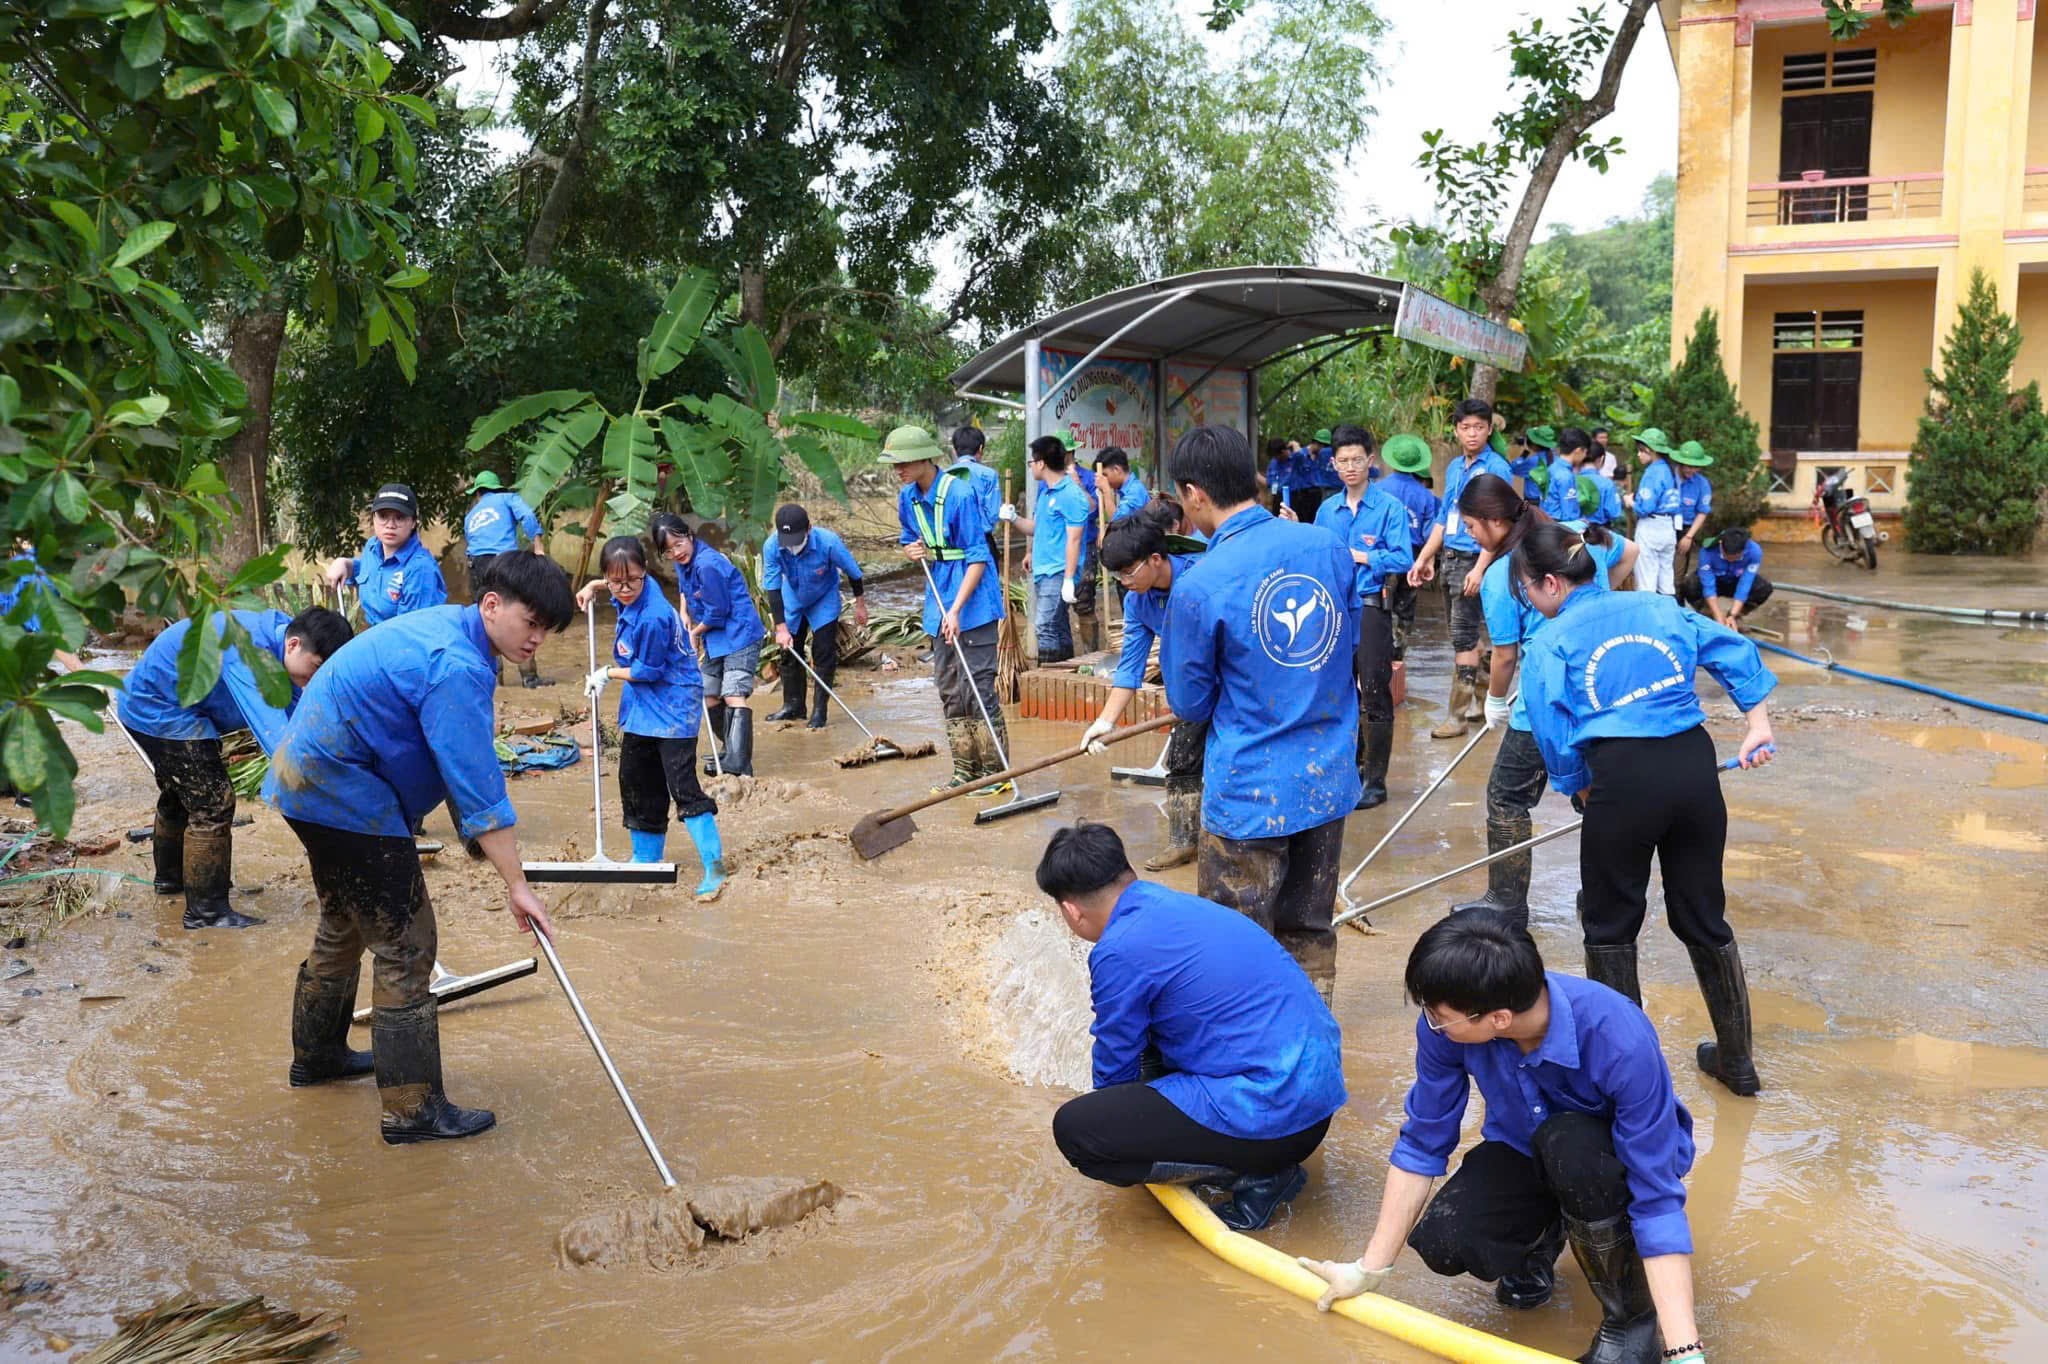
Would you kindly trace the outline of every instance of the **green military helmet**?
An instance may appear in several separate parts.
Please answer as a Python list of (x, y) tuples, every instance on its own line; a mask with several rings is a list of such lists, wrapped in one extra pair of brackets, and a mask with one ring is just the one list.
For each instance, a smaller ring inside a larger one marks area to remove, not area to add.
[(883, 440), (879, 463), (895, 466), (925, 461), (940, 462), (946, 454), (931, 433), (920, 426), (905, 425), (892, 429)]
[(495, 471), (487, 469), (478, 473), (471, 484), (469, 491), (474, 492), (482, 490), (502, 490), (503, 486), (500, 477)]
[(1695, 440), (1687, 440), (1670, 453), (1670, 457), (1677, 463), (1698, 468), (1708, 467), (1714, 463), (1713, 457), (1707, 453), (1701, 443)]
[(1557, 433), (1553, 427), (1547, 424), (1530, 428), (1527, 433), (1529, 442), (1533, 447), (1548, 451), (1555, 450), (1557, 446)]
[(1669, 458), (1674, 454), (1674, 449), (1665, 433), (1660, 428), (1650, 427), (1644, 429), (1634, 437), (1637, 445)]
[(1388, 468), (1411, 474), (1428, 473), (1432, 460), (1430, 446), (1421, 436), (1411, 433), (1401, 433), (1388, 438), (1381, 452), (1381, 459)]

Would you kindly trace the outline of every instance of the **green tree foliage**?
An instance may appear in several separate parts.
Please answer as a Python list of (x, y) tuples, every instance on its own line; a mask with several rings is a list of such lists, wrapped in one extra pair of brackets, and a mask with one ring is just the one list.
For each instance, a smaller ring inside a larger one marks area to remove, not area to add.
[[(314, 315), (367, 352), (387, 346), (405, 371), (414, 367), (416, 313), (409, 294), (427, 275), (405, 261), (396, 204), (416, 166), (406, 115), (433, 117), (423, 100), (386, 89), (395, 57), (417, 41), (410, 26), (378, 0), (63, 0), (0, 10), (0, 248), (9, 268), (0, 298), (0, 468), (10, 529), (32, 545), (53, 587), (26, 593), (0, 626), (0, 760), (46, 826), (62, 834), (72, 821), (75, 762), (55, 718), (99, 728), (113, 678), (97, 672), (49, 675), (53, 650), (80, 647), (87, 624), (108, 628), (130, 600), (151, 616), (201, 612), (242, 601), (281, 572), (282, 550), (252, 560), (225, 581), (208, 570), (209, 552), (232, 507), (213, 452), (236, 429), (246, 393), (231, 371), (200, 345), (201, 324), (180, 290), (263, 285), (291, 266), (304, 272)], [(180, 661), (180, 696), (196, 701), (217, 681), (221, 652), (207, 630)], [(289, 694), (282, 668), (236, 628), (228, 636), (274, 698)]]
[[(1605, 226), (1583, 233), (1560, 228), (1530, 252), (1529, 272), (1532, 283), (1553, 275), (1586, 292), (1589, 304), (1585, 340), (1588, 353), (1601, 358), (1596, 365), (1569, 357), (1562, 378), (1585, 402), (1588, 416), (1614, 405), (1632, 406), (1631, 384), (1653, 378), (1668, 368), (1671, 349), (1671, 285), (1675, 215), (1675, 180), (1661, 175), (1652, 182), (1636, 215), (1610, 218)], [(1501, 394), (1507, 394), (1510, 376), (1503, 376)]]
[(2048, 481), (2048, 429), (2037, 382), (2015, 391), (2010, 385), (2012, 367), (2022, 344), (2014, 319), (2000, 309), (1996, 292), (1981, 270), (1973, 272), (1968, 295), (1941, 353), (1941, 372), (1926, 371), (1930, 392), (1916, 433), (1904, 521), (1908, 548), (1917, 552), (2018, 554), (2029, 550), (2036, 532), (2039, 500)]
[(1880, 12), (1892, 28), (1900, 28), (1917, 15), (1914, 0), (1882, 0), (1879, 10), (1874, 12), (1860, 8), (1857, 0), (1822, 0), (1824, 13), (1832, 38), (1836, 41), (1849, 41), (1860, 36), (1874, 17)]
[(1707, 532), (1712, 533), (1727, 525), (1748, 527), (1765, 512), (1768, 472), (1761, 452), (1759, 427), (1742, 407), (1723, 367), (1716, 314), (1710, 308), (1701, 311), (1680, 364), (1656, 382), (1643, 411), (1641, 425), (1659, 428), (1675, 441), (1698, 440), (1716, 462), (1705, 471), (1714, 490), (1714, 506)]

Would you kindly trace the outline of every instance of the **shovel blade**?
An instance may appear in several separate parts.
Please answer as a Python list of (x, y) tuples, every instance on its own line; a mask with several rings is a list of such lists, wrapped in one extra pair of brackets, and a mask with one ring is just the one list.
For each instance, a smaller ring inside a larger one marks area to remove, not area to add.
[(863, 860), (873, 860), (911, 840), (918, 828), (912, 816), (905, 815), (898, 818), (885, 820), (886, 811), (878, 811), (863, 817), (850, 832), (849, 839), (857, 856)]
[(590, 860), (581, 862), (530, 862), (522, 864), (527, 881), (541, 883), (668, 884), (675, 884), (678, 878), (676, 864), (671, 862), (653, 863), (622, 863), (607, 861)]
[(1037, 795), (1017, 797), (1001, 805), (976, 811), (974, 823), (979, 825), (1054, 804), (1060, 799), (1061, 793), (1058, 789)]

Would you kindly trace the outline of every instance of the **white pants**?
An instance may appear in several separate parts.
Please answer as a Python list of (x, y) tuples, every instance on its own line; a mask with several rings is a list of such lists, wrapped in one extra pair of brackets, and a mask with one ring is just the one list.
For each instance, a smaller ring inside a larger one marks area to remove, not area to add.
[(1677, 539), (1673, 518), (1668, 515), (1642, 518), (1636, 528), (1637, 560), (1634, 570), (1633, 579), (1636, 590), (1661, 593), (1668, 596), (1676, 595), (1674, 567)]

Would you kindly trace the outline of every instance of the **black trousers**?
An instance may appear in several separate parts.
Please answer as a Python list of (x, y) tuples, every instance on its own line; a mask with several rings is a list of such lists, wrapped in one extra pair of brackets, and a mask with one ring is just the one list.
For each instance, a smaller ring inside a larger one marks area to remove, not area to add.
[(1723, 871), (1727, 818), (1713, 742), (1702, 726), (1675, 735), (1649, 739), (1617, 738), (1594, 741), (1584, 750), (1591, 777), (1581, 838), (1582, 929), (1587, 946), (1635, 943), (1644, 921), (1652, 855), (1660, 863), (1670, 928), (1688, 946), (1719, 948), (1735, 941), (1726, 921)]
[(1392, 616), (1393, 658), (1398, 661), (1405, 657), (1405, 642), (1415, 625), (1418, 590), (1407, 582), (1404, 576), (1398, 578), (1390, 590), (1389, 607)]
[(1320, 988), (1334, 984), (1337, 939), (1332, 927), (1344, 828), (1342, 818), (1288, 837), (1248, 840), (1229, 839), (1205, 830), (1200, 836), (1197, 866), (1198, 894), (1248, 916), (1273, 935)]
[[(1751, 589), (1746, 599), (1745, 612), (1753, 611), (1769, 600), (1774, 586), (1760, 573), (1752, 580)], [(1695, 607), (1703, 607), (1706, 599), (1697, 574), (1689, 574), (1679, 584), (1680, 601)], [(1739, 578), (1718, 578), (1715, 583), (1717, 596), (1732, 600)]]
[(670, 805), (672, 800), (679, 820), (717, 811), (716, 802), (702, 790), (697, 771), (697, 738), (662, 738), (623, 732), (618, 762), (620, 795), (624, 824), (630, 830), (660, 834), (668, 830)]
[(1561, 1113), (1539, 1125), (1532, 1142), (1533, 1158), (1500, 1141), (1485, 1141), (1474, 1147), (1431, 1201), (1407, 1242), (1432, 1271), (1444, 1276), (1467, 1274), (1488, 1282), (1519, 1271), (1562, 1214), (1590, 1223), (1625, 1213), (1630, 1201), (1625, 1169), (1614, 1152), (1610, 1125), (1600, 1118), (1580, 1113)]
[(437, 925), (424, 880), (420, 859), (412, 839), (358, 833), (290, 818), (288, 822), (307, 852), (320, 911), (306, 968), (315, 979), (335, 982), (355, 980), (365, 948), (374, 957), (373, 1006), (385, 1010), (417, 1004), (428, 998), (432, 968), (437, 955)]
[(1362, 744), (1363, 723), (1387, 723), (1394, 719), (1394, 710), (1391, 691), (1393, 662), (1395, 656), (1391, 613), (1375, 604), (1379, 599), (1374, 597), (1358, 611), (1359, 638), (1354, 657), (1355, 676), (1359, 697)]
[(1313, 524), (1319, 507), (1331, 490), (1320, 487), (1292, 489), (1287, 503), (1302, 524)]
[(237, 802), (218, 739), (175, 740), (129, 731), (150, 760), (159, 792), (153, 831), (153, 848), (157, 880), (182, 885), (190, 901), (194, 903), (227, 896), (231, 879), (231, 829)]
[[(791, 625), (792, 644), (795, 651), (804, 655), (811, 667), (828, 686), (835, 680), (838, 655), (839, 622), (835, 620), (820, 624), (813, 630), (807, 623), (799, 621)], [(802, 709), (806, 699), (806, 688), (810, 680), (800, 663), (792, 662), (782, 669), (782, 690), (785, 704)], [(809, 652), (804, 653), (808, 640)]]
[(1134, 1082), (1099, 1089), (1064, 1103), (1053, 1118), (1053, 1135), (1060, 1152), (1076, 1170), (1090, 1178), (1124, 1188), (1144, 1181), (1155, 1162), (1217, 1165), (1244, 1174), (1268, 1174), (1300, 1164), (1320, 1146), (1330, 1124), (1327, 1118), (1297, 1133), (1269, 1140), (1231, 1137), (1195, 1122), (1147, 1084)]

